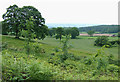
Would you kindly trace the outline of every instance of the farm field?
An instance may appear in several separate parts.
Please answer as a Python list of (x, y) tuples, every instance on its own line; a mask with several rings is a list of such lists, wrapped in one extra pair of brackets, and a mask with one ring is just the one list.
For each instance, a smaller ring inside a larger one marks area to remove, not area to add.
[[(69, 49), (69, 53), (75, 54), (74, 55), (74, 56), (64, 61), (64, 63), (58, 64), (59, 62), (59, 57), (57, 57), (61, 52), (62, 43), (54, 38), (47, 37), (43, 40), (39, 40), (37, 44), (38, 46), (39, 44), (41, 48), (44, 49), (45, 53), (32, 54), (32, 53), (28, 56), (25, 51), (24, 46), (26, 42), (25, 43), (25, 39), (21, 38), (22, 39), (15, 39), (14, 37), (8, 36), (2, 36), (2, 42), (7, 44), (7, 47), (3, 48), (2, 54), (3, 60), (2, 59), (3, 65), (3, 79), (5, 80), (9, 79), (10, 80), (28, 80), (26, 79), (32, 80), (36, 79), (37, 80), (77, 80), (118, 80), (118, 77), (117, 72), (103, 71), (102, 72), (104, 65), (101, 70), (100, 68), (99, 71), (96, 66), (97, 63), (93, 62), (94, 63), (90, 65), (86, 64), (83, 64), (90, 58), (91, 60), (93, 55), (94, 57), (97, 52), (97, 49), (101, 49), (102, 48), (93, 46), (94, 41), (96, 37), (77, 37), (80, 39), (71, 39), (70, 42), (72, 45), (71, 49)], [(113, 54), (114, 58), (113, 60), (117, 61), (118, 54), (118, 48), (116, 47), (111, 47), (113, 48), (109, 48), (105, 49), (105, 58), (111, 54)], [(111, 64), (112, 67), (113, 65), (113, 70), (117, 69), (119, 67), (114, 67), (117, 65)], [(50, 54), (55, 53), (56, 56), (53, 56)], [(51, 61), (50, 58), (53, 57), (53, 58)], [(114, 38), (109, 38), (112, 39), (116, 39)], [(86, 56), (87, 58), (88, 59), (86, 61)], [(34, 43), (36, 42), (32, 42), (30, 43)], [(39, 74), (39, 70), (41, 71)], [(49, 63), (52, 62), (54, 63)], [(57, 49), (57, 53), (56, 51)], [(15, 63), (16, 61), (16, 65)], [(20, 67), (19, 65), (20, 63)]]

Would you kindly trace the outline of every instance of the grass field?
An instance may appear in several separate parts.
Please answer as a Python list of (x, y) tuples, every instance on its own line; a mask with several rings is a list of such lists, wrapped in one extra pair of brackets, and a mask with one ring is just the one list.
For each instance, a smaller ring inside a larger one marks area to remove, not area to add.
[[(96, 54), (98, 49), (102, 48), (100, 47), (94, 46), (94, 42), (97, 37), (90, 37), (84, 36), (80, 36), (76, 38), (79, 38), (77, 39), (71, 39), (69, 42), (69, 43), (72, 47), (71, 46), (70, 52), (73, 52), (77, 55), (83, 55)], [(55, 38), (47, 37), (43, 40), (40, 40), (41, 43), (44, 43), (43, 49), (44, 48), (49, 51), (46, 52), (50, 53), (50, 51), (53, 51), (55, 47), (56, 48), (60, 48), (62, 46), (60, 42), (60, 40), (56, 40)], [(17, 41), (14, 37), (10, 38), (12, 37), (5, 37), (3, 36), (2, 42), (7, 42), (9, 45), (9, 47), (13, 47), (14, 49), (14, 47), (19, 48), (17, 47), (23, 48), (25, 40), (24, 42), (24, 39), (18, 40)], [(107, 55), (111, 54), (114, 55), (115, 58), (118, 59), (118, 47), (114, 47), (110, 48), (107, 48), (104, 50), (106, 54)], [(119, 38), (115, 37), (109, 37), (109, 40), (116, 40)]]
[[(101, 48), (101, 47), (94, 46), (94, 42), (97, 37), (91, 37), (83, 36), (79, 36), (78, 39), (71, 39), (69, 43), (72, 45), (71, 51), (72, 50), (74, 50), (78, 52), (75, 54), (84, 55), (90, 54), (94, 54), (98, 51), (97, 50)], [(45, 38), (46, 39), (40, 41), (40, 42), (51, 45), (52, 46), (54, 46), (59, 47), (60, 45), (60, 41), (55, 39), (56, 38), (52, 38), (49, 37)], [(118, 56), (118, 47), (111, 47), (113, 48), (109, 48), (105, 49), (106, 54), (113, 54), (117, 60)], [(109, 37), (109, 40), (116, 40), (119, 38), (115, 37)], [(81, 53), (83, 54), (78, 54)]]
[[(57, 65), (55, 64), (58, 63), (59, 63), (59, 54), (61, 54), (61, 52), (55, 52), (55, 50), (56, 48), (60, 50), (61, 50), (62, 44), (60, 41), (61, 40), (56, 40), (55, 38), (47, 37), (43, 40), (38, 40), (38, 45), (45, 50), (45, 53), (30, 54), (29, 58), (24, 48), (24, 46), (26, 43), (24, 38), (16, 39), (14, 37), (10, 36), (2, 36), (2, 41), (3, 43), (7, 43), (7, 48), (3, 49), (2, 53), (3, 57), (2, 60), (3, 64), (2, 65), (3, 73), (2, 73), (4, 81), (5, 80), (27, 80), (25, 79), (34, 80), (77, 80), (117, 80), (118, 78), (118, 74), (117, 69), (118, 71), (118, 66), (113, 64), (108, 65), (106, 69), (110, 69), (110, 71), (102, 68), (106, 67), (103, 64), (103, 67), (99, 69), (97, 69), (97, 62), (99, 63), (99, 56), (98, 59), (97, 57), (95, 63), (93, 60), (91, 65), (84, 64), (87, 62), (87, 63), (94, 59), (94, 57), (92, 57), (96, 55), (98, 49), (101, 49), (101, 47), (97, 47), (92, 44), (94, 44), (94, 40), (98, 37), (80, 37), (82, 36), (76, 37), (79, 39), (73, 39), (69, 40), (69, 44), (73, 45), (69, 51), (70, 53), (74, 54), (74, 58), (73, 56), (64, 61), (65, 62)], [(105, 64), (106, 62), (106, 57), (111, 54), (113, 54), (115, 60), (117, 61), (118, 53), (118, 47), (111, 47), (113, 48), (108, 48), (104, 50), (105, 52), (105, 56), (101, 57), (103, 58), (100, 57), (103, 61)], [(116, 37), (109, 37), (110, 40), (114, 40), (118, 38)], [(53, 63), (49, 63), (49, 59), (52, 57), (52, 59)], [(52, 54), (50, 53), (55, 53), (55, 56), (50, 55)], [(35, 43), (34, 39), (31, 43)], [(115, 72), (111, 72), (112, 69)]]

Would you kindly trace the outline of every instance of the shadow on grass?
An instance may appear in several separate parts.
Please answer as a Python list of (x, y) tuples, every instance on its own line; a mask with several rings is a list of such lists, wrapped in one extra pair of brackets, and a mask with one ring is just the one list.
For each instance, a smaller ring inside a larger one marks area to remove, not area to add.
[[(3, 35), (4, 36), (5, 36), (10, 39), (23, 41), (26, 41), (27, 39), (22, 37), (18, 38), (15, 38), (15, 36)], [(34, 42), (32, 43), (36, 42), (33, 38), (31, 41), (32, 42)], [(45, 44), (47, 44), (39, 41), (38, 41), (38, 43)]]

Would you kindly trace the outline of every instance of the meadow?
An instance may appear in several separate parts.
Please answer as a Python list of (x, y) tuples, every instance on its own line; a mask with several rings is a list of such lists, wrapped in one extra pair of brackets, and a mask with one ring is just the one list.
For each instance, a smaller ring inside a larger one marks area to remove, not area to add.
[[(71, 51), (77, 52), (74, 54), (78, 54), (79, 56), (79, 53), (83, 53), (80, 55), (85, 55), (94, 54), (98, 52), (96, 51), (102, 47), (100, 47), (94, 46), (94, 42), (97, 37), (82, 36), (78, 36), (77, 39), (71, 39), (69, 42), (70, 45), (71, 43)], [(40, 42), (51, 45), (51, 46), (60, 47), (61, 44), (60, 41), (55, 39), (55, 38), (48, 37), (43, 40), (40, 40)], [(106, 54), (113, 54), (117, 60), (118, 58), (118, 47), (114, 46), (116, 47), (108, 48), (106, 48), (105, 51)], [(118, 40), (118, 37), (109, 37), (109, 40)]]
[[(2, 38), (3, 47), (2, 54), (2, 74), (3, 80), (7, 80), (5, 81), (12, 80), (19, 80), (17, 81), (26, 80), (118, 80), (118, 71), (119, 67), (116, 62), (117, 62), (118, 58), (118, 47), (107, 48), (103, 49), (101, 47), (97, 47), (92, 44), (94, 44), (94, 40), (98, 37), (92, 37), (78, 36), (77, 39), (71, 39), (70, 38), (69, 43), (71, 46), (71, 48), (67, 51), (71, 54), (68, 54), (68, 59), (67, 59), (63, 62), (61, 62), (60, 56), (63, 52), (62, 51), (63, 44), (59, 41), (61, 40), (56, 40), (55, 38), (47, 37), (43, 40), (34, 40), (30, 43), (34, 45), (39, 45), (40, 49), (43, 49), (44, 51), (45, 52), (31, 53), (28, 58), (28, 56), (25, 51), (24, 46), (26, 42), (24, 38), (16, 39), (12, 36), (7, 36), (3, 35)], [(110, 40), (114, 40), (118, 38), (116, 37), (109, 37)], [(99, 56), (97, 57), (93, 57), (97, 55), (95, 54), (99, 54)], [(110, 63), (111, 61), (111, 64), (108, 63), (108, 59)], [(113, 56), (115, 57), (111, 57), (111, 53)], [(100, 63), (101, 61), (102, 63), (102, 64)]]

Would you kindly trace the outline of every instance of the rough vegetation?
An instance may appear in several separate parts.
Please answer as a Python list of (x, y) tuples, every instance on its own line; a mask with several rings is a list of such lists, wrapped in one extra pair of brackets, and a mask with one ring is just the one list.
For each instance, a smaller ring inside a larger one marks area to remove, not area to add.
[[(76, 53), (71, 52), (70, 54), (69, 50), (68, 39), (63, 40), (63, 42), (61, 45), (61, 47), (56, 48), (57, 46), (56, 47), (48, 45), (48, 44), (39, 43), (38, 40), (30, 42), (31, 46), (30, 47), (34, 52), (33, 54), (32, 50), (29, 56), (26, 54), (26, 50), (22, 47), (25, 47), (21, 45), (24, 45), (26, 43), (24, 39), (23, 41), (22, 39), (17, 41), (17, 44), (21, 44), (16, 47), (15, 48), (14, 40), (17, 40), (11, 37), (5, 36), (3, 38), (3, 42), (2, 61), (2, 72), (3, 80), (15, 80), (19, 81), (26, 80), (118, 80), (119, 66), (117, 63), (113, 62), (115, 60), (113, 55), (106, 55), (104, 51), (105, 47), (103, 47), (97, 51), (97, 53), (92, 55), (88, 55), (86, 56), (81, 54), (77, 55), (76, 54)], [(50, 49), (54, 48), (53, 53), (51, 53), (52, 50)], [(43, 54), (42, 50), (46, 51)]]

